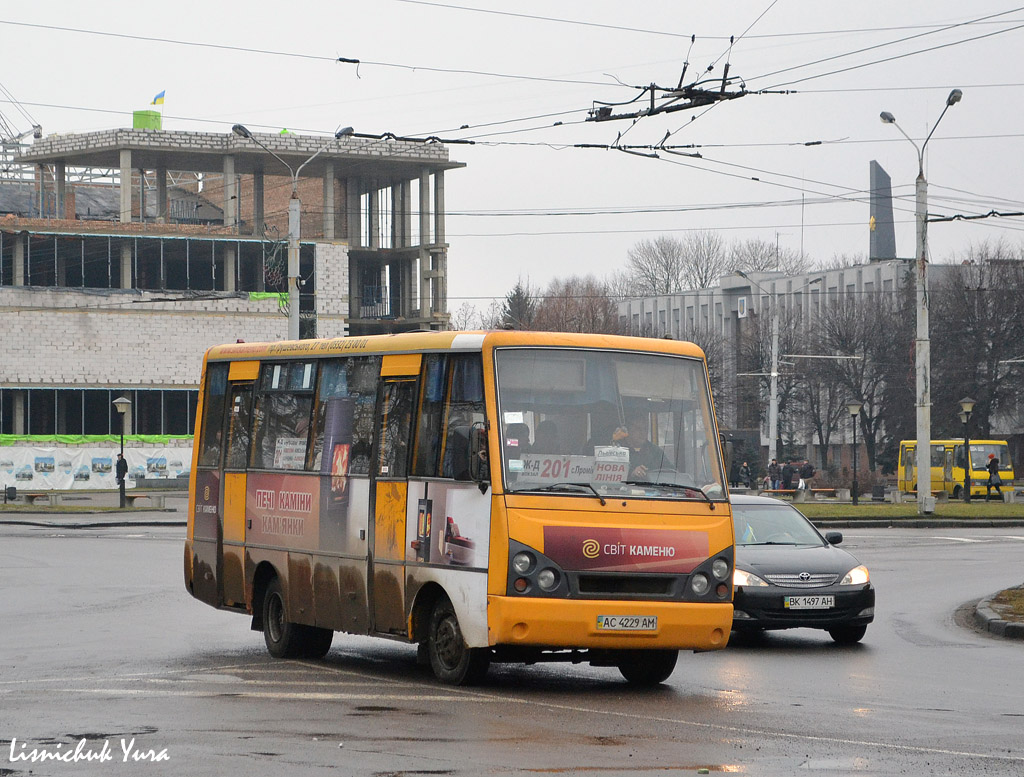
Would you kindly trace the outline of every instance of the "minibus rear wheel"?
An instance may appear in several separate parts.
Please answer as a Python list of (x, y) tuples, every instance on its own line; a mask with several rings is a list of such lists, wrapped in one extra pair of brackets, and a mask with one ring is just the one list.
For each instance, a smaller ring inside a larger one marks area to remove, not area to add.
[(329, 651), (334, 634), (332, 630), (288, 622), (282, 587), (279, 578), (274, 577), (267, 585), (263, 601), (263, 616), (262, 620), (265, 642), (271, 655), (277, 658), (321, 658)]

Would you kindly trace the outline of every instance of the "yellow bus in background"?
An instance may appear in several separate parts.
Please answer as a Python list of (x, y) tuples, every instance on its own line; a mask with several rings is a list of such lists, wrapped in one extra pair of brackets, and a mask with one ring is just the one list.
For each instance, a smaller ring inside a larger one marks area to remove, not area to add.
[(491, 662), (580, 661), (617, 668), (631, 684), (650, 685), (669, 678), (680, 650), (704, 651), (725, 647), (732, 623), (733, 526), (704, 353), (692, 343), (630, 337), (505, 331), (471, 333), (437, 332), (213, 347), (205, 355), (197, 417), (184, 562), (186, 590), (208, 605), (248, 615), (274, 657), (325, 656), (336, 632), (378, 636), (419, 644), (419, 657), (443, 681), (457, 685), (481, 680)]
[[(963, 440), (931, 440), (931, 491), (945, 491), (955, 499), (963, 498), (966, 461)], [(990, 454), (999, 459), (1001, 480), (1004, 487), (1011, 486), (1014, 479), (1014, 473), (1007, 440), (978, 440), (970, 439), (970, 492), (972, 497), (986, 495), (989, 472), (987, 468)], [(900, 442), (898, 465), (898, 488), (905, 493), (917, 491), (916, 458), (916, 440), (904, 440)]]

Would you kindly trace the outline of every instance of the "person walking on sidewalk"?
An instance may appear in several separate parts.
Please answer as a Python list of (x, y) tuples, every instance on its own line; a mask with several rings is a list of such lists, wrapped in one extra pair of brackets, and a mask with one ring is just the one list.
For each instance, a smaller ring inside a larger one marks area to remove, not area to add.
[(777, 461), (777, 459), (773, 458), (767, 469), (767, 473), (770, 480), (770, 488), (776, 490), (780, 488), (781, 476), (781, 469)]
[(990, 499), (991, 495), (991, 490), (995, 488), (997, 496), (1002, 501), (1001, 482), (1001, 477), (999, 473), (1000, 465), (1000, 460), (995, 455), (990, 453), (986, 467), (989, 473), (988, 479), (986, 483), (986, 500)]

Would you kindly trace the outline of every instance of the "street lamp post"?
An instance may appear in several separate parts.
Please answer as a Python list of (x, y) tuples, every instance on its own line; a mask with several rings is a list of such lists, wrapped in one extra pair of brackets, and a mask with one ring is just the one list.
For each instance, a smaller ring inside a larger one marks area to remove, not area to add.
[(292, 179), (292, 190), (289, 205), (288, 240), (288, 298), (289, 306), (288, 329), (288, 340), (300, 340), (300, 318), (299, 277), (300, 271), (299, 252), (301, 220), (301, 204), (297, 189), (299, 175), (302, 169), (327, 148), (335, 140), (353, 133), (353, 127), (341, 128), (313, 154), (295, 169), (292, 166), (264, 144), (243, 125), (237, 123), (231, 128), (235, 134), (253, 142), (276, 159), (288, 169)]
[(852, 471), (853, 472), (852, 481), (851, 496), (853, 505), (858, 505), (858, 490), (857, 433), (857, 425), (862, 407), (862, 403), (854, 400), (847, 404), (847, 408), (851, 418), (853, 430)]
[(963, 499), (965, 503), (970, 503), (971, 499), (971, 480), (973, 465), (970, 449), (969, 427), (969, 423), (976, 401), (967, 396), (958, 401), (962, 410), (959, 416), (964, 428), (964, 453), (965, 459), (964, 463), (965, 467)]
[[(932, 135), (948, 109), (962, 99), (962, 91), (954, 88), (948, 96), (945, 107), (920, 148), (902, 129), (890, 112), (882, 112), (879, 117), (883, 123), (894, 125), (916, 149), (919, 163), (919, 172), (916, 182), (916, 290), (917, 332), (915, 348), (916, 395), (917, 473), (930, 472), (931, 427), (930, 422), (930, 355), (929, 306), (927, 292), (927, 183), (923, 168), (924, 151)], [(934, 499), (930, 493), (930, 479), (922, 490), (921, 483), (917, 483), (918, 496), (917, 501), (919, 515), (934, 512)]]
[[(748, 281), (772, 299), (771, 337), (771, 351), (770, 355), (771, 363), (769, 397), (769, 444), (768, 459), (769, 463), (777, 458), (777, 447), (779, 420), (779, 399), (778, 388), (779, 366), (779, 340), (780, 318), (777, 292), (769, 292), (742, 270), (737, 270), (736, 274)], [(819, 277), (806, 282), (798, 291), (820, 282), (823, 278)]]
[[(131, 401), (124, 397), (119, 397), (112, 402), (120, 417), (120, 456), (123, 460), (124, 452), (124, 440), (125, 418), (126, 414), (130, 409), (132, 404)], [(119, 486), (119, 507), (123, 510), (126, 506), (126, 495), (125, 491), (126, 487), (125, 481), (127, 474), (123, 478), (120, 473), (115, 469)]]

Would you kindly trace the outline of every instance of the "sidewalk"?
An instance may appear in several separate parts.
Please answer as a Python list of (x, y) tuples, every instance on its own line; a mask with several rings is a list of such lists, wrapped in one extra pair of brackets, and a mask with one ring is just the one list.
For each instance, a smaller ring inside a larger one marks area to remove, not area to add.
[[(63, 528), (99, 528), (125, 526), (186, 526), (188, 495), (186, 491), (152, 491), (165, 497), (165, 506), (162, 510), (151, 507), (133, 507), (119, 508), (119, 491), (105, 491), (67, 491), (61, 493), (62, 502), (61, 506), (28, 505), (20, 501), (0, 506), (0, 525), (21, 525)], [(151, 493), (143, 489), (131, 489), (127, 493)]]

